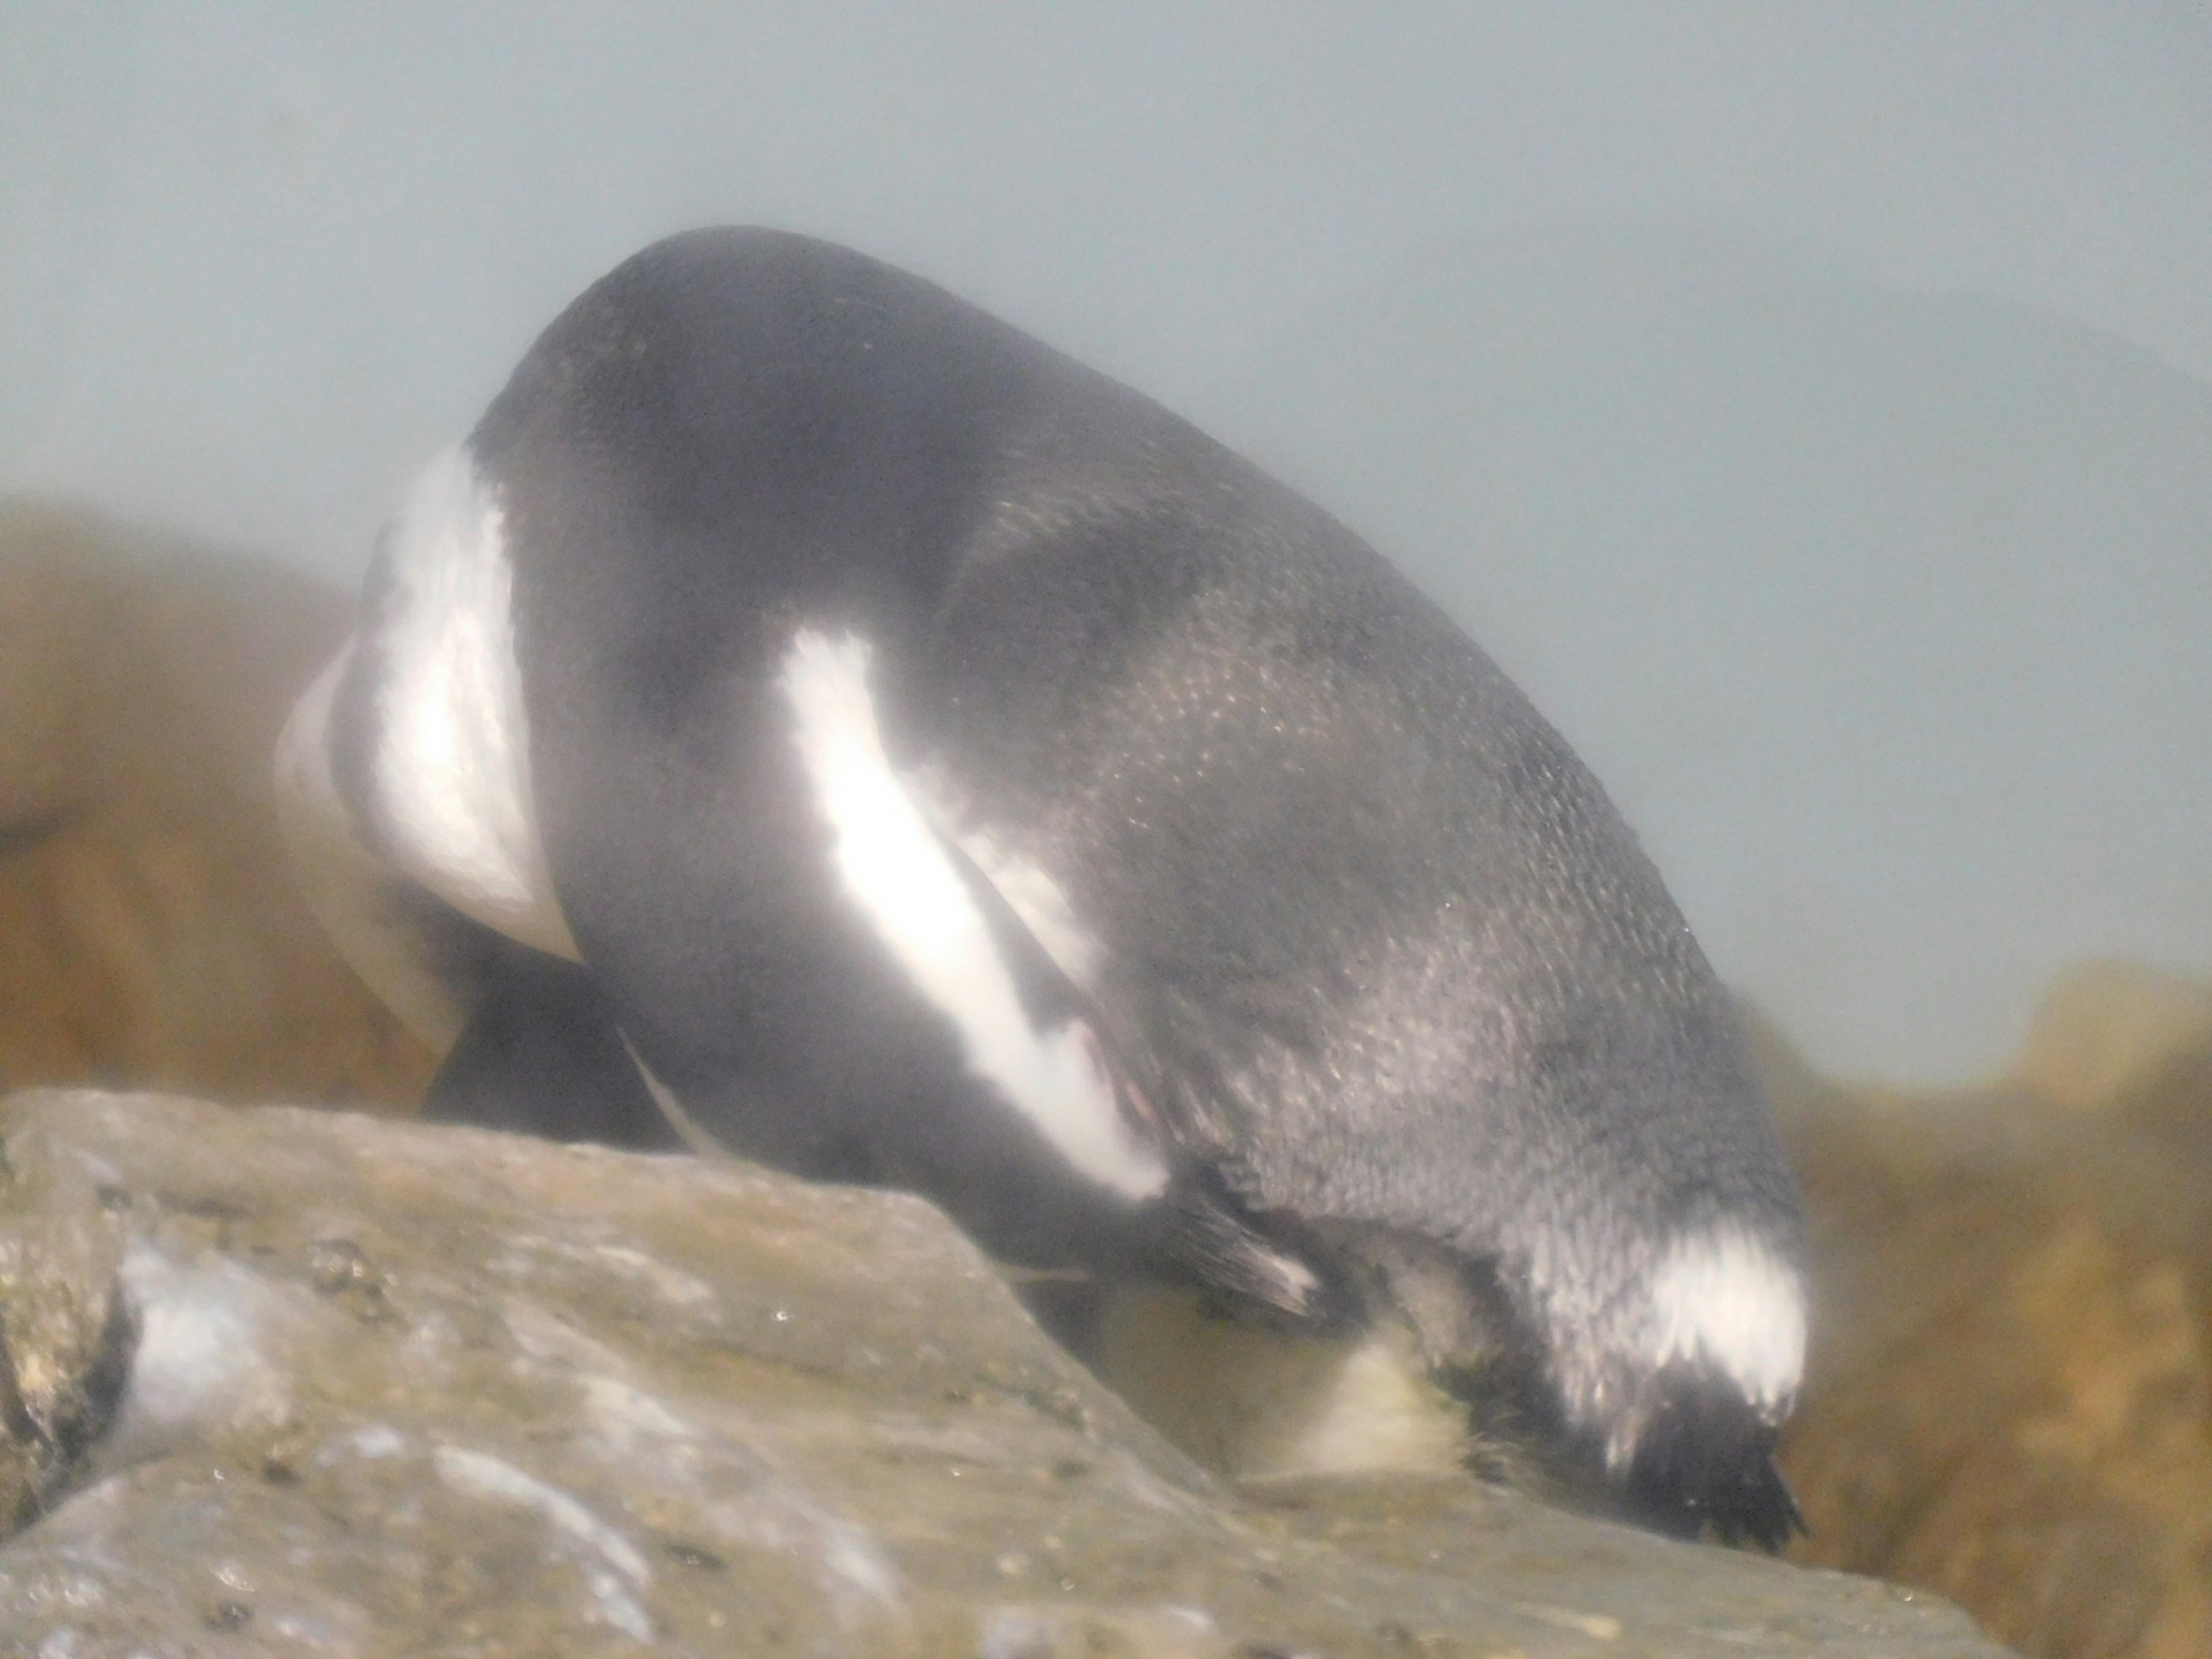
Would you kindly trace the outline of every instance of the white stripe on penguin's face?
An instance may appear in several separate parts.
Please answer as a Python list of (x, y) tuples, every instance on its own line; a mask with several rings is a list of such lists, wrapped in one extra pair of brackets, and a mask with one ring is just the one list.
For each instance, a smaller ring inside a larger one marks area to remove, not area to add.
[(388, 532), (392, 611), (378, 640), (385, 676), (376, 690), (379, 733), (374, 751), (374, 787), (392, 834), (395, 856), (408, 873), (467, 915), (514, 940), (574, 961), (580, 954), (554, 894), (538, 830), (530, 775), (529, 738), (511, 614), (513, 571), (506, 544), (504, 512), (463, 445), (438, 458), (416, 483)]
[(1013, 977), (968, 885), (888, 760), (868, 684), (869, 645), (848, 634), (834, 639), (810, 628), (795, 635), (778, 681), (795, 714), (797, 750), (821, 812), (832, 831), (832, 860), (845, 891), (924, 997), (953, 1023), (970, 1069), (994, 1085), (1075, 1170), (1093, 1182), (1133, 1200), (1156, 1196), (1167, 1185), (1166, 1166), (1130, 1131), (1089, 1026), (1078, 1018), (1042, 1031), (1033, 1027), (1016, 991)]
[(1725, 1226), (1676, 1240), (1654, 1279), (1645, 1351), (1655, 1367), (1679, 1360), (1711, 1364), (1733, 1380), (1750, 1402), (1776, 1422), (1785, 1413), (1801, 1381), (1808, 1334), (1804, 1293), (1798, 1274), (1763, 1243), (1741, 1229)]

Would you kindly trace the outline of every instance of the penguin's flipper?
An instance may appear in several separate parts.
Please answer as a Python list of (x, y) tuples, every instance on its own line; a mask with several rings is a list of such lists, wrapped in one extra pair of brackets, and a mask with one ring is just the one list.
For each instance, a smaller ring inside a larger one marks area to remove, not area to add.
[(588, 1142), (632, 1150), (674, 1150), (682, 1143), (645, 1088), (600, 989), (583, 967), (489, 936), (473, 1012), (429, 1088), (420, 1114), (422, 1119), (525, 1133), (562, 1142)]
[(1029, 855), (1011, 853), (1005, 832), (952, 830), (952, 815), (937, 803), (946, 792), (943, 779), (925, 775), (910, 785), (916, 801), (978, 905), (1030, 1018), (1040, 1025), (1077, 1020), (1087, 1030), (1095, 1058), (1108, 1075), (1127, 1130), (1165, 1158), (1174, 1172), (1162, 1206), (1151, 1264), (1172, 1278), (1190, 1279), (1298, 1322), (1328, 1323), (1346, 1311), (1343, 1297), (1296, 1245), (1276, 1238), (1239, 1200), (1215, 1164), (1218, 1139), (1178, 1109), (1185, 1093), (1164, 1088), (1132, 1017), (1099, 985), (1078, 983), (1081, 951), (1067, 942), (1080, 932), (1059, 887)]

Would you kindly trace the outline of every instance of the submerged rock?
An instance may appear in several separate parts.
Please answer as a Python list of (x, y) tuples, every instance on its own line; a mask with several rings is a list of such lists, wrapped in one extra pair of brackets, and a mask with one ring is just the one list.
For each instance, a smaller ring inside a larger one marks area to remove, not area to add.
[(1996, 1655), (1954, 1609), (1881, 1585), (1579, 1520), (1468, 1481), (1308, 1482), (1231, 1495), (1170, 1447), (1041, 1333), (985, 1261), (934, 1209), (909, 1197), (805, 1184), (744, 1167), (548, 1145), (477, 1132), (277, 1109), (246, 1112), (175, 1099), (46, 1091), (16, 1097), (0, 1119), (9, 1170), (0, 1295), (18, 1399), (76, 1401), (70, 1434), (51, 1434), (31, 1409), (5, 1412), (33, 1522), (0, 1547), (0, 1650), (79, 1658), (135, 1652), (538, 1655), (608, 1652), (1049, 1655)]

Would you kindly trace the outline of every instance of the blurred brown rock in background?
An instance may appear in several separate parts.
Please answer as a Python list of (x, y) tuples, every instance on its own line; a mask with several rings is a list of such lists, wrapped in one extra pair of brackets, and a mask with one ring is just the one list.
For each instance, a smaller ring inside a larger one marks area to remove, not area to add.
[(1784, 1461), (1812, 1528), (1796, 1558), (1932, 1588), (1963, 1604), (1995, 1635), (2038, 1659), (2203, 1659), (2212, 1653), (2212, 996), (2172, 977), (2104, 965), (2069, 975), (2054, 988), (2008, 1080), (1985, 1091), (1917, 1098), (1820, 1082), (1770, 1032), (1759, 1036), (1768, 1077), (1808, 1194), (1817, 1289), (1808, 1389), (1784, 1437)]
[(2143, 1092), (2179, 1054), (2212, 1040), (2212, 984), (2124, 962), (2094, 961), (2071, 969), (2052, 986), (2035, 1014), (2027, 1042), (2010, 1071), (2009, 1080), (2057, 1105), (2074, 1110), (2096, 1111), (2124, 1105)]
[(85, 513), (30, 503), (0, 503), (0, 1092), (34, 1084), (80, 1082), (189, 1091), (237, 1101), (274, 1099), (379, 1107), (410, 1106), (421, 1095), (433, 1061), (362, 987), (325, 941), (297, 895), (278, 842), (270, 778), (272, 746), (292, 701), (347, 630), (349, 606), (338, 597), (297, 575), (127, 530)]

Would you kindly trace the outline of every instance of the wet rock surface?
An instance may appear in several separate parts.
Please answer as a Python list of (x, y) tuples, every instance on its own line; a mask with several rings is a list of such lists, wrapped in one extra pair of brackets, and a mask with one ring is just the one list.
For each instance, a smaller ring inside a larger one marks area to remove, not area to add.
[(1040, 1333), (983, 1259), (929, 1206), (895, 1195), (810, 1186), (744, 1168), (547, 1146), (488, 1133), (289, 1109), (242, 1111), (177, 1099), (47, 1091), (5, 1106), (0, 1301), (16, 1400), (6, 1415), (25, 1527), (0, 1547), (0, 1650), (65, 1659), (112, 1654), (965, 1653), (1012, 1659), (1060, 1655), (1996, 1655), (1959, 1612), (1892, 1588), (1571, 1518), (1467, 1482), (1312, 1482), (1236, 1497), (1185, 1462)]

